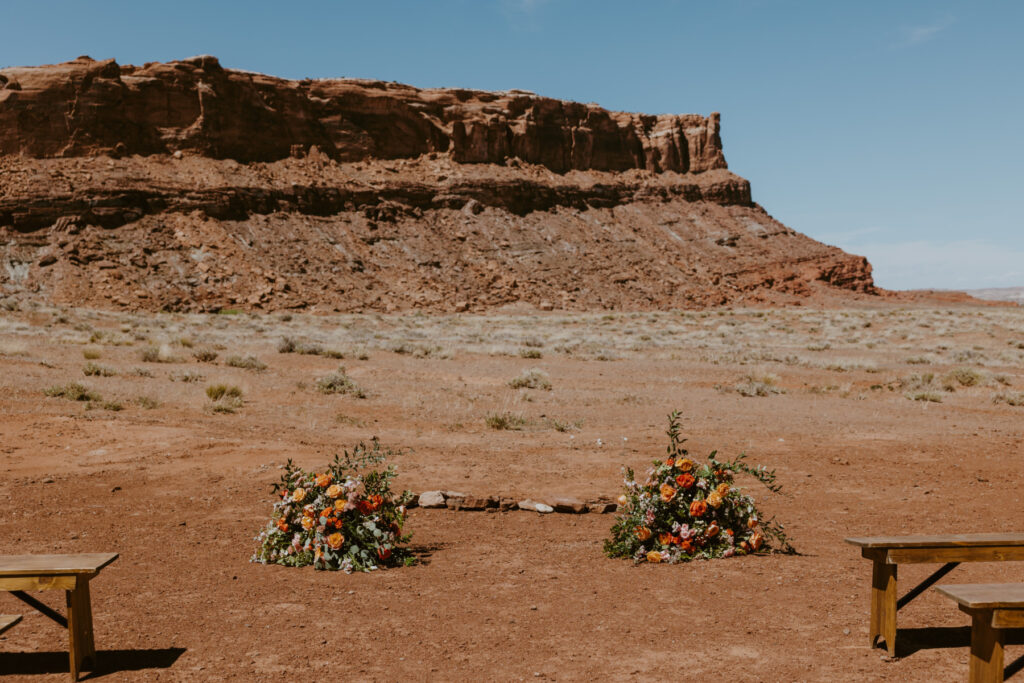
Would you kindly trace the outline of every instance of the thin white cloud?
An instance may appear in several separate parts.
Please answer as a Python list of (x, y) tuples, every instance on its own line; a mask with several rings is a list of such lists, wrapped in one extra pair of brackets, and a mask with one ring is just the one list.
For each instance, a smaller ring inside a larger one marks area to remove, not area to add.
[(906, 27), (903, 31), (903, 39), (900, 43), (905, 46), (911, 46), (921, 44), (933, 39), (953, 24), (955, 19), (951, 16), (947, 16), (929, 23)]
[(1024, 248), (987, 241), (962, 240), (943, 243), (913, 241), (892, 243), (874, 242), (843, 242), (837, 245), (847, 251), (867, 257), (873, 267), (876, 284), (887, 289), (971, 289), (1024, 286)]

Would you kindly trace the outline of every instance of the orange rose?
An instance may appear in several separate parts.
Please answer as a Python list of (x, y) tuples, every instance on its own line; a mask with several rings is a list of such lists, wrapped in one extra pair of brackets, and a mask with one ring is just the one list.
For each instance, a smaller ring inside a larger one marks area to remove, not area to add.
[(731, 489), (730, 484), (722, 482), (724, 483), (720, 483), (716, 489), (716, 491), (720, 496), (724, 498)]
[(758, 526), (758, 521), (756, 517), (751, 517), (747, 520), (747, 524), (748, 528), (753, 529)]
[(383, 561), (385, 561), (390, 558), (392, 552), (390, 549), (383, 547), (379, 547), (377, 550), (378, 557)]
[(326, 492), (327, 496), (332, 499), (336, 499), (343, 494), (343, 489), (340, 485), (333, 484), (328, 487)]
[(647, 561), (651, 563), (659, 563), (663, 560), (660, 552), (651, 550), (653, 551), (648, 552), (646, 556)]
[(635, 532), (640, 541), (644, 542), (651, 538), (652, 532), (649, 528), (641, 526), (636, 528)]
[(277, 526), (280, 531), (286, 532), (289, 530), (289, 526), (286, 521), (282, 517), (282, 519), (277, 520)]
[(660, 533), (658, 536), (658, 540), (660, 544), (666, 546), (674, 544), (675, 538), (671, 533)]
[(667, 484), (663, 484), (660, 488), (660, 496), (663, 501), (667, 503), (671, 501), (675, 497), (677, 490), (671, 486)]
[(322, 517), (330, 517), (333, 512), (333, 507), (332, 507), (324, 509), (320, 512), (319, 516)]
[(342, 548), (344, 541), (344, 536), (340, 533), (336, 532), (329, 535), (326, 540), (328, 547), (334, 550), (339, 550)]
[(305, 499), (306, 491), (302, 488), (296, 488), (293, 493), (292, 496), (293, 501), (298, 503)]
[(334, 503), (335, 509), (339, 512), (343, 511), (346, 505), (347, 505), (347, 501), (343, 499), (337, 499)]
[(712, 491), (708, 496), (706, 500), (707, 504), (712, 508), (717, 509), (721, 507), (723, 500), (721, 496), (716, 491)]
[(683, 459), (678, 461), (676, 465), (681, 471), (686, 472), (691, 472), (694, 468), (694, 464), (692, 460), (688, 459)]
[(692, 554), (694, 548), (693, 544), (690, 540), (686, 540), (681, 543), (681, 549), (688, 554)]
[(316, 476), (315, 480), (315, 484), (317, 487), (324, 488), (328, 487), (331, 483), (332, 478), (330, 474), (325, 473)]
[(673, 467), (676, 461), (672, 458), (668, 458), (665, 463), (665, 465), (669, 467)]
[(702, 517), (707, 511), (708, 506), (706, 502), (702, 500), (696, 500), (691, 503), (689, 510), (690, 515), (694, 517)]
[(675, 481), (680, 488), (687, 490), (693, 487), (696, 481), (692, 474), (685, 473), (676, 477)]
[(759, 532), (755, 532), (749, 540), (749, 543), (752, 549), (755, 551), (759, 550), (763, 544), (764, 538)]
[(719, 534), (720, 530), (717, 524), (713, 523), (709, 525), (705, 533), (708, 538), (713, 538)]
[(315, 522), (312, 517), (303, 516), (301, 521), (301, 525), (304, 530), (309, 530), (315, 526)]

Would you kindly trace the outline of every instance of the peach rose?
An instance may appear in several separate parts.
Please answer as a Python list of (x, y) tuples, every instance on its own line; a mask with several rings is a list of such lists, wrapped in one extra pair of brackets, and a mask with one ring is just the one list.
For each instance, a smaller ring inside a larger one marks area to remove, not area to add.
[(755, 551), (759, 550), (763, 544), (764, 538), (759, 532), (755, 532), (749, 540), (750, 547)]
[(692, 460), (687, 458), (677, 461), (676, 465), (681, 471), (686, 472), (691, 472), (694, 468), (694, 464)]
[(662, 560), (661, 552), (652, 550), (653, 551), (648, 552), (646, 556), (647, 561), (651, 563), (660, 563)]
[(326, 492), (327, 496), (333, 499), (337, 499), (343, 494), (344, 490), (342, 487), (336, 484), (333, 484), (328, 487)]
[(282, 518), (283, 519), (278, 519), (276, 524), (278, 529), (286, 533), (289, 529), (289, 526), (286, 521)]
[(702, 517), (707, 511), (707, 503), (702, 500), (696, 500), (691, 503), (689, 510), (690, 515), (694, 517)]
[(757, 518), (752, 516), (747, 520), (747, 524), (748, 528), (753, 529), (758, 526), (758, 522)]
[(331, 483), (332, 478), (330, 474), (324, 474), (316, 475), (315, 484), (317, 487), (324, 488), (328, 487)]
[(716, 491), (720, 496), (724, 498), (728, 493), (731, 489), (730, 484), (722, 482), (724, 483), (720, 483), (716, 489)]
[(307, 516), (303, 516), (301, 521), (301, 525), (303, 529), (308, 531), (315, 526), (315, 522), (313, 518)]
[(705, 533), (708, 538), (713, 538), (719, 534), (720, 529), (716, 523), (711, 523), (713, 524), (709, 525)]
[(293, 493), (292, 496), (293, 501), (298, 503), (305, 499), (306, 491), (302, 488), (296, 488)]
[(340, 512), (344, 510), (347, 504), (347, 500), (343, 499), (338, 499), (334, 501), (334, 506), (337, 512)]
[(652, 532), (649, 528), (641, 526), (636, 528), (635, 532), (640, 541), (644, 542), (651, 538)]
[(673, 467), (675, 463), (675, 462), (674, 458), (668, 458), (665, 463), (665, 465), (669, 467)]
[(712, 508), (717, 509), (721, 507), (723, 500), (721, 496), (716, 491), (712, 491), (707, 497), (706, 501), (708, 505)]
[(326, 539), (328, 547), (334, 550), (339, 550), (342, 548), (344, 541), (344, 536), (340, 533), (336, 532), (329, 535)]
[(695, 479), (692, 475), (688, 473), (684, 473), (676, 477), (675, 481), (680, 488), (687, 490), (693, 487), (695, 483)]
[(626, 495), (622, 494), (617, 498), (617, 502), (619, 506), (624, 506), (628, 503), (628, 499)]
[(663, 484), (660, 488), (660, 496), (663, 501), (667, 503), (671, 501), (675, 497), (677, 490), (671, 486), (667, 484)]

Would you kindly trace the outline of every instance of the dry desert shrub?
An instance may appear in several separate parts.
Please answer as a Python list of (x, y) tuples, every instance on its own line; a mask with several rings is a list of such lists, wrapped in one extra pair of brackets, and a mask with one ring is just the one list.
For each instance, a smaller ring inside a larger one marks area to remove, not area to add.
[(143, 362), (156, 363), (178, 363), (182, 360), (171, 353), (170, 348), (165, 345), (160, 347), (152, 346), (142, 350), (140, 357)]
[(118, 373), (114, 369), (109, 367), (90, 362), (83, 366), (83, 374), (86, 376), (94, 376), (109, 377), (114, 376)]
[(548, 391), (552, 390), (552, 385), (548, 378), (548, 374), (542, 370), (534, 368), (534, 369), (525, 370), (518, 376), (509, 381), (508, 384), (511, 388), (517, 388), (536, 389)]
[(139, 407), (145, 409), (154, 409), (159, 407), (159, 402), (151, 397), (145, 396), (139, 396), (134, 399), (134, 403)]
[(729, 391), (733, 391), (745, 397), (765, 397), (777, 394), (785, 393), (785, 390), (777, 385), (779, 381), (779, 377), (770, 373), (748, 373), (741, 377), (739, 381), (731, 387), (723, 390)]
[(98, 360), (101, 356), (101, 352), (97, 349), (84, 349), (83, 352), (83, 358), (87, 360)]
[(943, 402), (942, 395), (934, 391), (913, 391), (905, 394), (909, 400), (930, 402), (939, 403)]
[(194, 383), (203, 381), (206, 378), (201, 373), (195, 370), (186, 370), (184, 371), (170, 374), (168, 378), (172, 381), (178, 381), (186, 383)]
[(225, 360), (227, 366), (259, 372), (266, 369), (267, 365), (254, 356), (247, 356), (243, 357), (237, 356), (231, 356)]
[(527, 359), (538, 359), (542, 358), (542, 353), (540, 350), (533, 348), (522, 348), (519, 352), (520, 357)]
[(366, 393), (346, 372), (344, 366), (339, 366), (338, 370), (330, 374), (316, 380), (316, 387), (319, 392), (325, 394), (336, 394), (351, 395), (357, 398), (366, 398)]
[(489, 428), (497, 430), (517, 430), (522, 428), (526, 424), (526, 420), (522, 415), (509, 412), (503, 412), (501, 413), (494, 413), (490, 414), (485, 417), (485, 423)]
[(1020, 407), (1024, 406), (1024, 392), (1019, 392), (1013, 393), (1011, 392), (997, 393), (993, 398), (993, 403), (1004, 403), (1010, 406)]
[(77, 383), (71, 383), (61, 386), (54, 386), (45, 390), (45, 395), (49, 397), (56, 397), (63, 398), (74, 401), (102, 401), (101, 396), (84, 385)]
[(204, 348), (193, 351), (192, 355), (195, 360), (199, 362), (212, 363), (217, 359), (218, 353), (211, 349)]
[(302, 341), (298, 341), (290, 337), (284, 337), (278, 345), (277, 349), (279, 353), (293, 353), (303, 355), (310, 355), (321, 356), (336, 359), (340, 359), (344, 358), (344, 354), (338, 350), (325, 349), (318, 344)]
[(233, 413), (244, 404), (242, 398), (243, 392), (238, 386), (221, 384), (208, 386), (205, 391), (211, 403), (207, 405), (207, 409), (214, 413)]

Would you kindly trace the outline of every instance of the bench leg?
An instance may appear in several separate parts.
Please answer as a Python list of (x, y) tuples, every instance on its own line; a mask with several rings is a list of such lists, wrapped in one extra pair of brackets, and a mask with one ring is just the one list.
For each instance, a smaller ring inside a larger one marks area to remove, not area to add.
[(1004, 631), (991, 627), (992, 615), (992, 610), (982, 610), (972, 614), (971, 648), (969, 666), (969, 683), (1001, 683), (1004, 679)]
[(875, 646), (880, 636), (884, 639), (890, 656), (895, 658), (897, 599), (897, 565), (886, 563), (883, 558), (873, 560), (870, 629), (870, 642), (871, 648)]
[(96, 657), (93, 634), (90, 593), (88, 579), (80, 577), (74, 590), (66, 592), (69, 642), (69, 654), (71, 677), (73, 681), (77, 681), (86, 660), (94, 669)]

